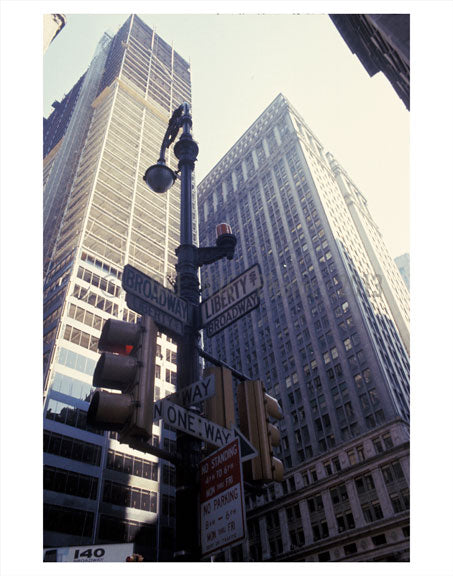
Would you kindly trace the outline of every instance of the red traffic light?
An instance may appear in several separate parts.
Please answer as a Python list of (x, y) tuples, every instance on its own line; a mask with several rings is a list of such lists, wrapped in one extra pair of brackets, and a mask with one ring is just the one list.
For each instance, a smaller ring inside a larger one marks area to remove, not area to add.
[(105, 323), (103, 327), (98, 345), (99, 350), (109, 352), (125, 355), (129, 355), (138, 343), (140, 338), (141, 330), (142, 332), (140, 325), (113, 319), (108, 319)]

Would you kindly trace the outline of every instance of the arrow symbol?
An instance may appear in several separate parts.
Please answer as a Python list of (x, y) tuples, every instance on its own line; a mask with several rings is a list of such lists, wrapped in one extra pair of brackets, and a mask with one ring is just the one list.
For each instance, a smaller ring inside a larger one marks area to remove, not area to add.
[(242, 463), (243, 462), (250, 460), (256, 457), (258, 453), (254, 446), (250, 442), (240, 431), (240, 430), (233, 425), (232, 430), (235, 438), (239, 439), (241, 459)]

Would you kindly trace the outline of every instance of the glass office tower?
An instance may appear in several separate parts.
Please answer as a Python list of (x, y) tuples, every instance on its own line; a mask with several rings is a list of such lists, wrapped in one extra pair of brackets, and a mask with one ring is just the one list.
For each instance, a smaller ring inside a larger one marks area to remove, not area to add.
[(212, 222), (228, 222), (239, 239), (234, 260), (218, 262), (202, 270), (203, 298), (208, 296), (253, 264), (260, 263), (264, 281), (259, 308), (210, 339), (205, 335), (205, 349), (247, 376), (262, 379), (268, 392), (279, 400), (285, 416), (279, 425), (282, 437), (278, 454), (286, 468), (285, 482), (268, 486), (261, 495), (250, 493), (247, 498), (248, 546), (228, 551), (224, 559), (318, 561), (409, 560), (409, 293), (368, 209), (364, 195), (283, 95), (279, 95), (198, 186), (200, 244), (212, 244)]
[[(86, 419), (92, 388), (92, 374), (98, 358), (97, 345), (102, 326), (109, 317), (135, 322), (139, 315), (127, 309), (121, 283), (122, 269), (127, 262), (170, 288), (175, 276), (176, 248), (179, 244), (180, 201), (178, 181), (166, 195), (152, 194), (142, 178), (147, 167), (157, 160), (170, 114), (184, 101), (191, 102), (190, 65), (139, 18), (132, 14), (114, 37), (103, 36), (87, 71), (44, 122), (44, 534), (45, 547), (98, 543), (138, 541), (148, 544), (146, 559), (171, 559), (174, 506), (174, 468), (164, 461), (131, 449), (119, 443), (115, 433), (100, 433), (87, 426)], [(173, 392), (176, 379), (176, 344), (162, 333), (158, 339), (155, 398)], [(160, 422), (156, 422), (152, 442), (170, 451), (176, 436)], [(169, 150), (168, 164), (175, 170), (178, 162)], [(196, 208), (194, 204), (194, 238), (197, 234)]]

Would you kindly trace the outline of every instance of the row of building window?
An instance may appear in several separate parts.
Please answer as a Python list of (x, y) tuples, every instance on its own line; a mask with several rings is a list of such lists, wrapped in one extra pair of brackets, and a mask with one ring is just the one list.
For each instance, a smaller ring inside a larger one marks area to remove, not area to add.
[(87, 412), (78, 408), (62, 402), (49, 399), (46, 414), (46, 418), (50, 420), (78, 428), (82, 430), (86, 430), (94, 434), (103, 435), (104, 432), (92, 427), (87, 424)]
[(158, 464), (145, 459), (130, 455), (118, 451), (110, 450), (109, 449), (107, 457), (107, 468), (130, 475), (136, 476), (155, 481), (158, 479)]
[(108, 275), (113, 275), (117, 277), (120, 281), (122, 277), (122, 271), (98, 259), (91, 255), (86, 252), (82, 252), (81, 256), (81, 260), (86, 262), (102, 270)]
[(45, 465), (44, 468), (44, 476), (43, 487), (44, 489), (89, 499), (95, 500), (97, 496), (98, 479), (95, 477)]
[(44, 526), (44, 530), (56, 532), (60, 532), (77, 536), (88, 537), (92, 536), (94, 520), (94, 514), (91, 512), (45, 503), (43, 516)]
[(99, 288), (107, 294), (116, 297), (120, 295), (121, 288), (113, 282), (92, 272), (92, 271), (80, 266), (77, 272), (77, 277), (82, 280), (87, 282), (92, 285)]
[[(67, 376), (58, 372), (54, 372), (52, 383), (52, 390), (57, 391), (74, 398), (84, 400), (82, 401), (88, 402), (91, 397), (91, 393), (93, 389), (91, 385), (78, 379)], [(82, 359), (81, 366), (85, 364)], [(85, 358), (79, 355), (81, 359)]]
[(75, 327), (70, 325), (66, 325), (63, 336), (64, 339), (74, 344), (88, 349), (94, 352), (98, 352), (98, 346), (99, 338), (93, 335), (87, 333)]
[[(74, 297), (114, 316), (118, 316), (119, 306), (108, 299), (86, 288), (76, 284), (74, 287), (73, 294)], [(78, 318), (74, 315), (70, 314), (70, 316), (80, 321), (100, 329), (98, 327), (83, 320)]]
[(157, 493), (149, 490), (129, 486), (107, 480), (105, 480), (103, 490), (103, 501), (112, 504), (127, 507), (135, 508), (152, 512), (157, 512)]
[(96, 445), (63, 435), (44, 430), (44, 452), (79, 461), (96, 466), (100, 466), (101, 456), (101, 447)]

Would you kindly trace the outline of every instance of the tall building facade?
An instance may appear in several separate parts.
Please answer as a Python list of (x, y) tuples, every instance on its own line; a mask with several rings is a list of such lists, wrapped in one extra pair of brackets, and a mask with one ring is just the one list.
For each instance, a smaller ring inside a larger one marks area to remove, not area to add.
[(406, 253), (396, 258), (395, 257), (395, 262), (406, 285), (409, 291), (410, 289), (410, 254)]
[(283, 461), (286, 470), (284, 483), (267, 485), (261, 494), (249, 492), (247, 498), (248, 544), (226, 552), (220, 559), (319, 561), (406, 561), (409, 556), (409, 300), (407, 290), (371, 215), (364, 195), (285, 97), (280, 94), (198, 186), (200, 244), (212, 243), (212, 222), (229, 222), (238, 239), (234, 261), (221, 261), (201, 270), (204, 298), (257, 262), (264, 278), (260, 307), (210, 339), (205, 334), (204, 349), (242, 373), (262, 380), (268, 392), (279, 400), (285, 417), (279, 424), (282, 440), (276, 455)]
[(51, 43), (55, 38), (59, 34), (66, 24), (66, 16), (63, 14), (44, 14), (43, 19), (43, 52), (45, 53)]
[(358, 58), (370, 76), (374, 76), (379, 71), (383, 72), (409, 111), (410, 107), (410, 14), (331, 14), (330, 18), (350, 49)]
[[(165, 196), (151, 193), (142, 178), (148, 166), (156, 161), (170, 115), (181, 103), (191, 101), (190, 65), (139, 18), (132, 14), (113, 38), (104, 34), (87, 71), (44, 122), (44, 547), (98, 543), (131, 542), (146, 543), (145, 558), (152, 560), (171, 560), (174, 519), (174, 468), (168, 463), (119, 443), (115, 433), (100, 433), (86, 425), (87, 412), (92, 391), (92, 374), (98, 358), (97, 346), (102, 326), (109, 317), (134, 322), (139, 316), (127, 308), (121, 282), (123, 266), (129, 263), (168, 287), (175, 276), (176, 248), (179, 244), (180, 207), (178, 182)], [(173, 392), (176, 379), (176, 343), (164, 334), (159, 334), (155, 394), (157, 398)], [(175, 435), (160, 422), (156, 422), (152, 443), (168, 450), (174, 449)], [(169, 165), (176, 170), (177, 161), (169, 150)], [(194, 238), (197, 234), (196, 208), (194, 204)]]

